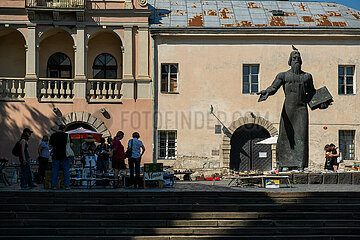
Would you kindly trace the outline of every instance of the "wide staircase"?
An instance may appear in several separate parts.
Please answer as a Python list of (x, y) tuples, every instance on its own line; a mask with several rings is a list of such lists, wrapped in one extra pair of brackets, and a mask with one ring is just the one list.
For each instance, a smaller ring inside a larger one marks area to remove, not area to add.
[(335, 192), (294, 193), (258, 192), (167, 192), (160, 191), (139, 191), (119, 192), (111, 191), (31, 192), (0, 192), (0, 239), (139, 239), (150, 240), (235, 239), (360, 239), (360, 193)]

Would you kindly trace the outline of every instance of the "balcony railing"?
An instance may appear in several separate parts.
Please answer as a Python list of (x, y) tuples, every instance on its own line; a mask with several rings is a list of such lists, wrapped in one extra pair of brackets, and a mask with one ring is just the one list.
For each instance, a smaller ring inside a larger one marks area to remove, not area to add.
[(38, 82), (38, 95), (39, 101), (44, 102), (50, 101), (52, 102), (56, 101), (63, 102), (71, 102), (74, 96), (74, 81), (71, 79), (48, 79), (40, 78)]
[(121, 79), (88, 79), (87, 86), (87, 98), (89, 102), (121, 102), (122, 92), (122, 83)]
[(49, 8), (84, 8), (85, 6), (85, 1), (87, 0), (26, 0), (26, 7), (30, 7)]
[(0, 81), (0, 100), (5, 101), (22, 101), (25, 95), (25, 82), (23, 78), (1, 78)]

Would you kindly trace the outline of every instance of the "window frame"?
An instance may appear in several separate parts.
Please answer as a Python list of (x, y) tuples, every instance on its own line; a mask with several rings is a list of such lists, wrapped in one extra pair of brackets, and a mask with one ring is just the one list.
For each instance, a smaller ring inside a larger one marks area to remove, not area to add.
[[(92, 67), (93, 74), (93, 78), (96, 79), (119, 79), (117, 78), (118, 74), (118, 64), (116, 59), (113, 55), (109, 53), (104, 52), (99, 54), (94, 58), (94, 59)], [(106, 55), (108, 55), (112, 57), (115, 61), (115, 66), (107, 66), (105, 62), (105, 64), (101, 66), (99, 65), (95, 65), (96, 61), (101, 55), (105, 55), (105, 59), (106, 59)], [(97, 78), (94, 72), (95, 70), (99, 70), (104, 72), (104, 77), (102, 78)], [(115, 77), (111, 77), (111, 78), (106, 76), (106, 72), (110, 70), (115, 71)]]
[[(160, 66), (160, 92), (166, 94), (179, 94), (179, 74), (179, 64), (177, 63), (161, 63)], [(166, 91), (162, 90), (162, 83), (163, 85), (162, 78), (163, 80), (162, 75), (163, 77), (162, 66), (165, 65), (166, 65), (171, 69), (171, 65), (175, 65), (177, 70), (176, 76), (176, 80), (177, 86), (176, 91), (170, 91), (171, 83), (171, 70), (167, 73), (167, 89)]]
[[(157, 150), (159, 160), (176, 160), (177, 156), (177, 130), (158, 130), (158, 152)], [(169, 157), (169, 133), (175, 133), (174, 146), (174, 157)], [(165, 145), (166, 143), (165, 150), (165, 157), (161, 157), (160, 152), (164, 147), (161, 147), (161, 139), (160, 134), (162, 133), (166, 133), (166, 140)]]
[[(338, 65), (338, 75), (337, 73), (338, 79), (338, 95), (355, 95), (356, 93), (356, 71), (356, 67), (355, 65), (341, 64), (343, 65)], [(348, 76), (352, 76), (353, 79), (352, 84), (347, 84), (347, 80), (346, 80)], [(348, 67), (352, 67), (352, 75), (348, 75), (347, 73), (347, 69)], [(347, 93), (347, 88), (348, 86), (352, 86), (352, 93)], [(342, 75), (340, 75), (340, 67), (344, 68), (344, 74)], [(344, 93), (340, 93), (340, 86), (344, 86)], [(340, 76), (344, 77), (343, 78), (343, 84), (340, 84)]]
[[(247, 64), (242, 64), (242, 94), (248, 94), (253, 95), (257, 93), (261, 88), (260, 87), (260, 63), (245, 63)], [(252, 78), (251, 67), (254, 67), (252, 66), (256, 66), (258, 67), (257, 80), (257, 91), (253, 92), (252, 91)], [(244, 77), (246, 76), (244, 73), (244, 67), (247, 66), (249, 67), (249, 74), (247, 75), (249, 80), (248, 85), (249, 83), (249, 92), (244, 92), (244, 84), (245, 86)]]
[[(47, 78), (62, 79), (72, 79), (72, 63), (70, 57), (66, 54), (62, 52), (56, 52), (49, 56), (47, 63), (47, 68), (46, 70)], [(51, 64), (50, 63), (51, 58), (55, 57), (58, 55), (62, 55), (66, 57), (67, 58), (64, 58), (69, 60), (69, 65), (61, 65), (61, 62), (59, 65), (55, 65)], [(62, 77), (61, 74), (62, 72), (66, 72), (64, 71), (69, 72), (69, 77)], [(57, 77), (51, 77), (51, 72), (56, 72), (60, 75)]]
[[(344, 130), (340, 130), (338, 131), (339, 137), (338, 142), (339, 140), (339, 148), (342, 155), (343, 160), (355, 160), (356, 156), (355, 154), (356, 146), (356, 130), (350, 129), (346, 129)], [(352, 141), (353, 147), (353, 153), (347, 152), (351, 149), (348, 149), (348, 145), (346, 141), (343, 144), (343, 141), (341, 141), (343, 136), (347, 137), (351, 135), (341, 134), (346, 132), (351, 133), (353, 134), (351, 136), (353, 137)], [(353, 155), (351, 158), (350, 155)], [(345, 146), (345, 151), (344, 149)]]

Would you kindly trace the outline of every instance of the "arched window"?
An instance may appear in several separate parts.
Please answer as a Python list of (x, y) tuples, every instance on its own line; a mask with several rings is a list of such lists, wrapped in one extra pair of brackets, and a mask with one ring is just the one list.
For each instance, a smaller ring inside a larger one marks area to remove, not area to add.
[(72, 68), (70, 59), (66, 54), (59, 52), (50, 56), (47, 66), (47, 77), (52, 78), (71, 78), (72, 76)]
[(115, 58), (111, 55), (107, 53), (102, 53), (96, 57), (93, 66), (93, 75), (95, 79), (116, 79), (117, 77), (117, 63)]

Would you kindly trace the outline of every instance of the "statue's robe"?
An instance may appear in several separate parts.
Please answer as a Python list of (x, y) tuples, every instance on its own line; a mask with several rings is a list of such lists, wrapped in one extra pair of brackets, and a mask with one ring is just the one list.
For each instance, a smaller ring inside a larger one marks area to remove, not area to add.
[(309, 101), (315, 93), (316, 91), (313, 85), (313, 82), (311, 74), (301, 71), (300, 74), (296, 74), (291, 70), (285, 72), (279, 73), (270, 87), (266, 91), (271, 95), (275, 94), (278, 89), (282, 86), (285, 94), (285, 99), (281, 115), (279, 135), (277, 146), (277, 165), (280, 169), (284, 167), (294, 167), (302, 169), (308, 166), (309, 149), (308, 142), (308, 130), (309, 126), (308, 119), (308, 112), (307, 105)]

